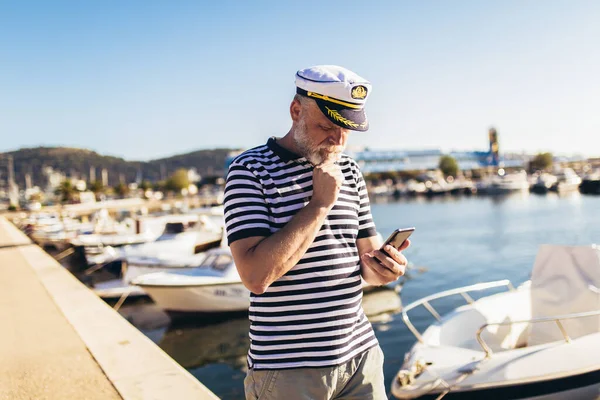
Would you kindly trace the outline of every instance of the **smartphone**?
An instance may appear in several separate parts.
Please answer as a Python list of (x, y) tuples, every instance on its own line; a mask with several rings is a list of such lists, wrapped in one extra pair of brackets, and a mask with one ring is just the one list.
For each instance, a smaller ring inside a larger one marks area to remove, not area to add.
[(380, 251), (389, 256), (384, 249), (386, 245), (390, 245), (397, 249), (399, 249), (403, 244), (411, 235), (415, 230), (414, 226), (409, 228), (398, 229), (393, 232), (383, 244), (380, 249)]

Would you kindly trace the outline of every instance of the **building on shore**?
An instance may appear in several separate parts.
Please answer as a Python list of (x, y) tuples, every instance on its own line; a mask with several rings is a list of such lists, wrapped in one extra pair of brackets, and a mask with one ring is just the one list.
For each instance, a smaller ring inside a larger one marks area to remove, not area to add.
[(398, 150), (387, 150), (383, 151), (375, 150), (365, 150), (350, 152), (350, 155), (356, 160), (364, 174), (388, 172), (421, 171), (434, 170), (438, 168), (441, 156), (447, 155), (453, 157), (457, 162), (460, 170), (465, 171), (483, 169), (488, 167), (525, 168), (531, 156), (515, 154), (507, 155), (498, 158), (498, 163), (494, 162), (490, 152), (480, 151), (458, 151), (444, 152), (438, 149), (431, 150), (412, 150), (408, 151)]

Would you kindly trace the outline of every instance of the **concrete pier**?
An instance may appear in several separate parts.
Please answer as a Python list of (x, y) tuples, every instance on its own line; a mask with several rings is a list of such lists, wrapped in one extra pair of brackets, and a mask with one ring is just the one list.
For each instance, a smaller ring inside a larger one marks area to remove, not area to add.
[(0, 216), (0, 399), (196, 399), (217, 399), (217, 397), (158, 347), (105, 303), (4, 218)]

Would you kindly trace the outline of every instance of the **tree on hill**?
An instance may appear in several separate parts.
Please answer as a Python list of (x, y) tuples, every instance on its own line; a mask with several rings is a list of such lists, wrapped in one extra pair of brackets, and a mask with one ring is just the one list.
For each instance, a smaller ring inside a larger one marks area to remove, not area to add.
[(176, 171), (166, 182), (166, 190), (173, 191), (179, 193), (184, 189), (187, 189), (190, 183), (188, 177), (188, 173), (186, 169), (181, 168)]
[(114, 187), (114, 193), (120, 198), (124, 198), (129, 192), (129, 187), (125, 184), (121, 182)]
[(61, 203), (65, 203), (72, 202), (74, 198), (77, 191), (75, 187), (72, 185), (70, 180), (63, 180), (59, 186), (56, 190), (55, 194), (61, 196)]
[(455, 178), (459, 170), (457, 161), (453, 157), (445, 155), (440, 158), (439, 165), (439, 169), (441, 170), (445, 177), (451, 176)]
[(553, 155), (547, 152), (545, 153), (540, 153), (535, 156), (529, 163), (529, 168), (530, 172), (543, 171), (551, 169), (553, 165)]
[(152, 185), (149, 181), (145, 180), (144, 180), (140, 183), (139, 188), (145, 192), (146, 191), (150, 189), (152, 189)]
[(93, 192), (93, 193), (97, 195), (103, 193), (105, 188), (102, 182), (97, 180), (92, 182), (89, 185), (89, 190)]
[(155, 191), (163, 191), (167, 190), (167, 181), (157, 181), (159, 182), (154, 182), (152, 185), (152, 189)]

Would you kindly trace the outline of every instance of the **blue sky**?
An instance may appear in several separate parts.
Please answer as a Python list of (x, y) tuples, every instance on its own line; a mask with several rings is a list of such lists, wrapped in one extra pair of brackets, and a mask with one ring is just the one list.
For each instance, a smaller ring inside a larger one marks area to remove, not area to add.
[(466, 150), (486, 149), (487, 128), (496, 126), (502, 150), (600, 155), (600, 2), (596, 1), (318, 1), (289, 2), (285, 1), (6, 1), (0, 0), (0, 151), (42, 145), (82, 147), (129, 159), (146, 160), (199, 149), (219, 147), (250, 147), (264, 143), (269, 136), (284, 136), (290, 125), (288, 106), (294, 92), (294, 73), (298, 69), (317, 64), (339, 64), (371, 80), (374, 87), (367, 106), (371, 129), (366, 133), (353, 133), (349, 145), (374, 148)]

